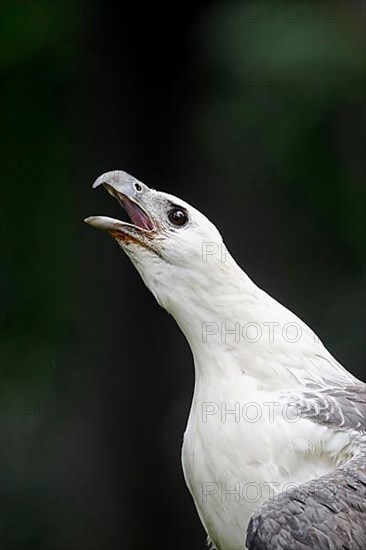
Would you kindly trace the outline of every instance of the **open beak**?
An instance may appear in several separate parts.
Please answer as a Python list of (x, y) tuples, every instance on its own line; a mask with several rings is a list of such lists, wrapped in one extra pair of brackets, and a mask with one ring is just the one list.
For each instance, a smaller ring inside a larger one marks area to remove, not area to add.
[(155, 226), (151, 218), (144, 209), (135, 199), (130, 196), (129, 190), (129, 186), (124, 187), (124, 193), (120, 189), (116, 189), (117, 185), (115, 186), (108, 182), (102, 181), (99, 177), (93, 185), (94, 188), (102, 184), (112, 196), (117, 199), (119, 203), (129, 216), (131, 223), (112, 218), (103, 216), (92, 216), (83, 220), (88, 224), (99, 229), (110, 232), (113, 236), (118, 238), (118, 233), (121, 237), (126, 236), (132, 237), (136, 233), (149, 235), (155, 230)]

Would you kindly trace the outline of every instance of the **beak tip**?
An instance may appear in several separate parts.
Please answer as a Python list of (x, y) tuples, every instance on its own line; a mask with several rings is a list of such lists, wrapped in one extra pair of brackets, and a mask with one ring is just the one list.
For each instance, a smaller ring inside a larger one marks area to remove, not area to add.
[(84, 219), (85, 223), (95, 228), (105, 231), (117, 230), (123, 223), (119, 220), (104, 216), (91, 216)]
[(98, 179), (96, 179), (92, 185), (92, 189), (94, 189), (102, 184), (102, 182), (99, 177)]
[(83, 220), (87, 225), (98, 228), (101, 228), (101, 219), (103, 219), (103, 217), (97, 216), (92, 216), (88, 217)]

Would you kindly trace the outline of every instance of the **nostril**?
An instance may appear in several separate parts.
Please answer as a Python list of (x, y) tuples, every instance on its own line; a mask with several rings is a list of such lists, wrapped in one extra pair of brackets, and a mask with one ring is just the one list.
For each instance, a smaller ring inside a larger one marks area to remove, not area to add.
[(142, 191), (142, 187), (139, 183), (135, 183), (134, 185), (135, 189), (137, 192), (141, 192)]

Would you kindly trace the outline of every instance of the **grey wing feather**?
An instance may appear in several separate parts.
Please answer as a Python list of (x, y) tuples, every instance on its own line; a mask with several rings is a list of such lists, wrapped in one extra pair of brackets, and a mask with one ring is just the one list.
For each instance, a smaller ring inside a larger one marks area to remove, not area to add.
[(360, 383), (356, 385), (348, 386), (341, 388), (330, 388), (319, 390), (317, 393), (313, 392), (303, 392), (303, 398), (299, 403), (301, 418), (307, 418), (321, 424), (325, 424), (339, 429), (354, 430), (362, 432), (366, 432), (365, 418), (366, 420), (366, 384)]
[[(247, 531), (246, 547), (250, 550), (366, 550), (366, 464), (364, 454), (361, 448), (359, 454), (337, 469), (319, 478), (280, 494), (262, 504), (252, 515)], [(365, 429), (366, 386), (361, 383), (341, 389), (337, 388), (304, 393), (298, 403), (300, 408), (301, 416), (318, 423), (329, 425), (339, 430), (351, 430), (363, 434)]]

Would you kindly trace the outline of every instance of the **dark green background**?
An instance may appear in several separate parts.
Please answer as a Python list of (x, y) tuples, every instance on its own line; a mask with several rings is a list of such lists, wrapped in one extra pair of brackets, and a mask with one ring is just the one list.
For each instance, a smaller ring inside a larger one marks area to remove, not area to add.
[(94, 214), (120, 215), (118, 208), (104, 193), (91, 191), (91, 182), (104, 171), (123, 168), (151, 186), (180, 196), (206, 213), (219, 227), (232, 254), (257, 284), (298, 314), (317, 331), (331, 352), (355, 375), (365, 378), (364, 239), (365, 3), (361, 1), (327, 2), (197, 2), (191, 11), (184, 4), (156, 5), (71, 0), (4, 0), (0, 7), (1, 137), (2, 301), (1, 378), (1, 547), (5, 549), (77, 550), (142, 549), (203, 549), (205, 536), (180, 472), (180, 447), (193, 387), (193, 371), (190, 350), (172, 319), (159, 308), (113, 240), (83, 224), (83, 217)]

